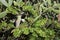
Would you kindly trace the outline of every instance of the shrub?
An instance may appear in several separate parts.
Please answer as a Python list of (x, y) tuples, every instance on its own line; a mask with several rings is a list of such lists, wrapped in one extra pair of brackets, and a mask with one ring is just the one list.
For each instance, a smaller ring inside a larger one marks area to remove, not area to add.
[(3, 40), (17, 40), (15, 39), (20, 40), (60, 40), (60, 35), (59, 37), (60, 33), (59, 35), (60, 31), (60, 25), (59, 20), (60, 22), (59, 17), (60, 19), (59, 15), (60, 11), (60, 1), (58, 0), (54, 1), (56, 0), (0, 0), (0, 39)]

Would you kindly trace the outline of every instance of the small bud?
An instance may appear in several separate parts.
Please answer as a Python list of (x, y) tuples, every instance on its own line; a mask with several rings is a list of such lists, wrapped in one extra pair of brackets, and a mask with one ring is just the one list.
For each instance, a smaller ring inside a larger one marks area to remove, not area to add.
[(16, 27), (19, 27), (20, 21), (21, 23), (21, 15), (18, 15), (17, 18), (16, 23)]

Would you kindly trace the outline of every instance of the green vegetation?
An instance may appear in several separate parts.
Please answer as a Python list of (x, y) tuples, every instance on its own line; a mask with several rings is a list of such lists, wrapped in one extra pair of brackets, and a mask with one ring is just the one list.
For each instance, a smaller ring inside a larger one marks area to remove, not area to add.
[(60, 35), (59, 37), (60, 33), (60, 24), (58, 20), (60, 19), (58, 18), (59, 16), (57, 18), (57, 14), (58, 16), (60, 12), (60, 1), (58, 0), (0, 0), (0, 40), (60, 40)]

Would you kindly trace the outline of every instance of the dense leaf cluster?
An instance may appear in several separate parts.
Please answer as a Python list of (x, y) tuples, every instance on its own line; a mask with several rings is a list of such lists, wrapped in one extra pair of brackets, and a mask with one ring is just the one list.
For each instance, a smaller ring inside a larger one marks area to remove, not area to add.
[(59, 37), (60, 33), (60, 22), (59, 17), (60, 19), (59, 15), (60, 11), (60, 1), (58, 0), (0, 0), (0, 40), (60, 40), (60, 35)]

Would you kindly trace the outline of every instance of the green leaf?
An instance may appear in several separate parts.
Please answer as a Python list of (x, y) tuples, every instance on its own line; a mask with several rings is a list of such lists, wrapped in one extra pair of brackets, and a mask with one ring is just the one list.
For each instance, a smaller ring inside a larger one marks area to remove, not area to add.
[(7, 24), (4, 20), (2, 23), (2, 27), (6, 27), (7, 25)]
[(7, 8), (9, 11), (10, 12), (15, 15), (18, 14), (17, 10), (12, 7)]
[(7, 7), (8, 7), (8, 2), (7, 4), (6, 0), (0, 0), (1, 3)]
[(51, 0), (46, 0), (49, 6), (51, 6)]
[(29, 40), (36, 40), (36, 37), (31, 35), (29, 38)]
[(24, 2), (20, 0), (19, 2), (14, 1), (14, 5), (20, 7), (22, 7), (24, 4)]
[(54, 30), (50, 29), (47, 29), (45, 30), (47, 37), (54, 38), (55, 37), (55, 33)]
[(47, 19), (42, 19), (38, 20), (34, 23), (35, 27), (40, 27), (45, 25), (47, 21)]
[(29, 30), (32, 34), (34, 32), (34, 28), (29, 28)]
[(34, 20), (33, 23), (37, 21), (39, 19), (41, 15), (37, 16)]
[(6, 16), (7, 15), (7, 11), (2, 12), (0, 14), (0, 18), (2, 18)]
[(13, 0), (8, 0), (9, 6), (11, 6), (13, 2)]
[(32, 35), (36, 37), (38, 37), (37, 33), (33, 32)]
[(38, 28), (35, 28), (36, 33), (40, 34), (39, 35), (39, 36), (44, 37), (46, 37), (46, 33), (42, 30)]
[(19, 37), (21, 35), (22, 31), (20, 30), (18, 29), (20, 28), (15, 28), (17, 29), (12, 30), (12, 32), (14, 36), (15, 37)]
[(24, 28), (22, 29), (23, 33), (23, 34), (28, 35), (29, 33), (29, 29), (28, 28)]
[(55, 27), (59, 29), (60, 29), (60, 22), (59, 24), (56, 20), (55, 23)]
[(33, 10), (33, 6), (29, 6), (31, 5), (27, 6), (23, 6), (23, 10), (29, 11)]

